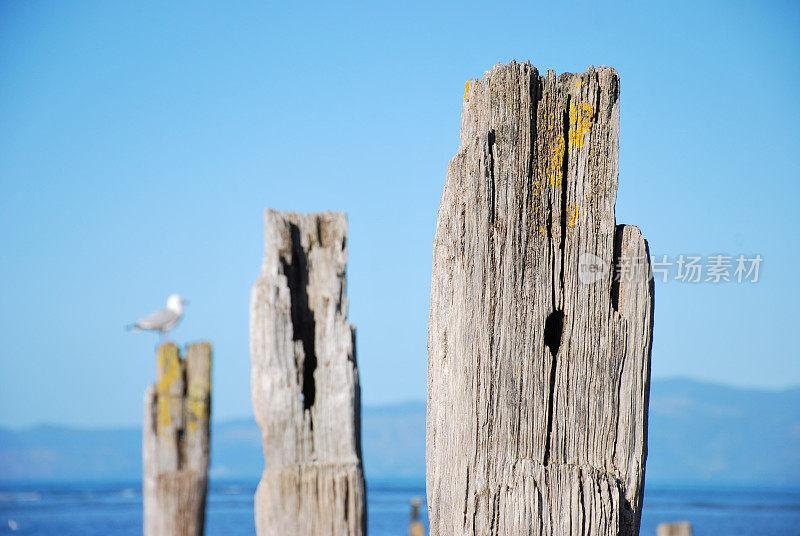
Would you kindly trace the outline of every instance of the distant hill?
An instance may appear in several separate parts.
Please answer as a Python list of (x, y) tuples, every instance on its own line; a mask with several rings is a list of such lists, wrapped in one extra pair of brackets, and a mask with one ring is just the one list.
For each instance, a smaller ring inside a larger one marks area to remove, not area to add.
[[(666, 482), (732, 484), (792, 484), (800, 482), (800, 388), (776, 392), (733, 388), (681, 379), (654, 381), (651, 388), (649, 450), (646, 475), (649, 482)], [(21, 430), (0, 429), (0, 480), (135, 480), (141, 477), (141, 438), (139, 428), (88, 430), (51, 426), (38, 426)], [(424, 479), (425, 405), (421, 402), (394, 405), (364, 408), (362, 426), (365, 473), (369, 479)], [(212, 477), (258, 479), (263, 466), (259, 429), (251, 419), (214, 423), (212, 442)]]
[(749, 483), (796, 484), (800, 481), (800, 388), (777, 391), (740, 389), (681, 379), (654, 381), (651, 386), (650, 417), (646, 478), (661, 482), (670, 481), (709, 483)]

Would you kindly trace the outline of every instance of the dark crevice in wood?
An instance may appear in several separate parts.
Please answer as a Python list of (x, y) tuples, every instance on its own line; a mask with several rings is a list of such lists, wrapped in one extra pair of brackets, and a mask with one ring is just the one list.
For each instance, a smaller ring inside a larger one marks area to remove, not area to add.
[(344, 519), (346, 523), (349, 519), (349, 481), (346, 479), (344, 479), (344, 491), (343, 502), (342, 502), (344, 510), (343, 515), (344, 513)]
[[(541, 94), (541, 81), (535, 68), (530, 79), (531, 91), (531, 108), (529, 120), (528, 145), (529, 149), (525, 187), (525, 197), (520, 202), (521, 208), (520, 215), (527, 215), (535, 221), (536, 217), (533, 200), (534, 196), (534, 183), (536, 175), (536, 167), (539, 160), (538, 153), (538, 113)], [(528, 264), (528, 257), (531, 251), (529, 246), (536, 234), (530, 231), (534, 228), (529, 220), (527, 227), (528, 232), (524, 234), (524, 253), (521, 257), (521, 269), (520, 284), (524, 290), (526, 283)]]
[(489, 131), (487, 138), (488, 155), (487, 172), (487, 176), (489, 179), (488, 185), (489, 189), (488, 194), (488, 198), (490, 209), (490, 213), (489, 218), (490, 224), (494, 224), (496, 219), (496, 215), (495, 196), (496, 188), (494, 168), (494, 156), (495, 132), (493, 129)]
[[(545, 322), (544, 339), (545, 344), (550, 350), (552, 356), (549, 377), (549, 388), (546, 436), (543, 462), (545, 466), (549, 464), (551, 453), (551, 445), (552, 427), (555, 408), (555, 392), (557, 365), (557, 356), (563, 332), (564, 312), (559, 309), (550, 314)], [(569, 119), (570, 95), (567, 94), (566, 105), (562, 113), (562, 134), (564, 141), (564, 152), (561, 171), (560, 212), (560, 226), (559, 249), (561, 260), (558, 278), (558, 288), (554, 284), (553, 293), (553, 303), (554, 309), (558, 301), (557, 295), (564, 292), (565, 287), (566, 255), (565, 246), (567, 226), (567, 183), (569, 152)]]
[(620, 265), (621, 251), (623, 234), (625, 225), (616, 225), (615, 229), (613, 245), (612, 272), (612, 279), (610, 291), (611, 304), (615, 312), (619, 312), (619, 301)]
[(308, 410), (315, 404), (315, 392), (314, 373), (317, 367), (317, 358), (315, 348), (315, 323), (314, 312), (310, 309), (307, 290), (309, 269), (307, 255), (302, 246), (299, 227), (291, 223), (290, 230), (292, 246), (291, 259), (289, 263), (283, 256), (281, 262), (290, 292), (290, 300), (293, 334), (293, 340), (301, 342), (303, 349), (303, 362), (298, 364), (298, 381), (301, 385), (301, 390), (304, 410)]
[(325, 247), (324, 243), (323, 242), (323, 225), (322, 218), (317, 217), (316, 220), (316, 225), (317, 241), (320, 247)]
[(176, 447), (175, 451), (177, 459), (177, 468), (179, 469), (183, 468), (185, 464), (186, 454), (185, 449), (186, 445), (184, 443), (185, 430), (182, 428), (178, 428), (175, 433)]
[[(361, 392), (360, 385), (356, 385), (354, 391), (354, 414), (356, 415), (354, 431), (355, 437), (356, 452), (358, 460), (362, 460), (362, 430), (361, 409)], [(357, 371), (357, 356), (356, 333), (355, 327), (351, 326), (352, 361), (353, 367)]]
[(586, 511), (584, 499), (584, 485), (583, 474), (581, 470), (578, 470), (579, 497), (579, 502), (581, 513), (581, 530), (580, 534), (586, 534)]
[(545, 322), (544, 337), (544, 343), (549, 348), (552, 358), (551, 362), (549, 382), (548, 413), (544, 456), (543, 461), (544, 466), (548, 465), (550, 457), (552, 428), (554, 408), (557, 356), (560, 345), (563, 329), (563, 325), (564, 315), (563, 311), (559, 310), (549, 314)]
[(499, 508), (500, 492), (494, 494), (494, 500), (491, 507), (490, 530), (490, 534), (498, 534), (498, 526)]
[(157, 416), (158, 406), (158, 394), (155, 390), (152, 395), (147, 402), (149, 408), (150, 424), (150, 432), (154, 435), (156, 435), (158, 430), (157, 422), (158, 422)]
[[(556, 283), (555, 278), (555, 261), (556, 255), (552, 254), (550, 257), (550, 272), (552, 280), (551, 305), (554, 310), (557, 306), (557, 296), (558, 292), (555, 286)], [(554, 213), (553, 207), (554, 203), (551, 198), (547, 206), (550, 212), (546, 218), (546, 235), (552, 249), (553, 238), (553, 211)]]
[(468, 501), (470, 486), (470, 477), (469, 468), (467, 468), (466, 475), (466, 483), (464, 491), (464, 495), (463, 518), (463, 526), (466, 527), (467, 525), (467, 521)]
[[(176, 436), (177, 444), (176, 448), (177, 458), (177, 464), (178, 468), (184, 467), (184, 460), (187, 458), (185, 450), (187, 446), (183, 440), (185, 433), (186, 420), (182, 420), (182, 426), (176, 430)], [(182, 384), (181, 401), (182, 404), (186, 404), (189, 383), (187, 373), (187, 364), (186, 359), (179, 356), (178, 359), (179, 360)]]
[[(495, 234), (496, 212), (496, 186), (494, 150), (496, 139), (495, 129), (491, 129), (487, 135), (487, 168), (486, 172), (487, 182), (487, 198), (489, 205), (489, 219), (487, 247), (490, 266), (495, 266), (496, 246)], [(488, 363), (494, 363), (495, 355), (495, 322), (497, 306), (496, 298), (497, 294), (496, 281), (490, 279), (487, 283), (489, 305), (488, 312), (488, 336), (491, 343), (488, 348)], [(488, 394), (489, 400), (493, 400), (494, 394), (494, 386), (490, 381)], [(490, 435), (493, 421), (490, 417), (487, 422)], [(476, 426), (476, 435), (480, 429)]]
[(636, 532), (636, 527), (638, 527), (637, 513), (633, 511), (630, 501), (628, 499), (624, 499), (625, 495), (625, 490), (619, 488), (620, 496), (623, 500), (621, 505), (621, 509), (619, 519), (619, 534), (632, 534)]
[(549, 349), (553, 358), (555, 358), (558, 352), (561, 342), (562, 333), (563, 333), (564, 314), (562, 310), (558, 310), (548, 315), (545, 323), (544, 338), (544, 343)]
[(543, 535), (545, 534), (544, 529), (543, 500), (543, 498), (541, 490), (537, 484), (536, 489), (538, 510), (539, 530), (538, 534)]
[(561, 231), (559, 248), (561, 253), (560, 288), (562, 293), (565, 287), (564, 280), (566, 254), (565, 249), (565, 244), (567, 225), (567, 184), (568, 172), (569, 150), (569, 133), (570, 123), (569, 112), (571, 100), (571, 96), (568, 94), (565, 108), (563, 112), (563, 128), (564, 150), (561, 173), (561, 195), (560, 218), (560, 227)]

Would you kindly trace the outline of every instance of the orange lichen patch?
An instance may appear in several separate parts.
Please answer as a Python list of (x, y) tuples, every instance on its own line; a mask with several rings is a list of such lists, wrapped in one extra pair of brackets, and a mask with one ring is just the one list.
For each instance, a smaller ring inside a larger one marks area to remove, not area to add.
[(556, 144), (552, 151), (551, 160), (552, 167), (550, 181), (551, 186), (555, 186), (561, 183), (562, 180), (563, 162), (565, 154), (565, 141), (563, 135), (559, 135), (556, 140)]
[(540, 235), (542, 236), (546, 236), (546, 230), (544, 226), (541, 226), (539, 230)]
[(465, 84), (465, 88), (464, 99), (466, 99), (468, 95), (470, 87), (470, 83), (468, 80)]
[(587, 103), (579, 103), (578, 105), (570, 104), (570, 122), (571, 126), (569, 134), (570, 145), (571, 144), (581, 148), (585, 142), (584, 136), (590, 131), (591, 127), (590, 121), (594, 114), (594, 110), (593, 106)]
[(572, 227), (576, 225), (578, 221), (578, 216), (579, 212), (578, 207), (579, 206), (575, 205), (573, 214), (571, 216), (568, 223), (569, 226)]

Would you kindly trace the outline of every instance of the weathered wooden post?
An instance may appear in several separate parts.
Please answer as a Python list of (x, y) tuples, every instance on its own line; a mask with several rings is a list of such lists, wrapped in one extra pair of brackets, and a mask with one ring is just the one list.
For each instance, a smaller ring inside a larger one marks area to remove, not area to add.
[(680, 521), (682, 522), (668, 523), (662, 523), (657, 526), (657, 536), (692, 536), (693, 532), (691, 523), (687, 521)]
[(185, 359), (180, 358), (178, 347), (171, 343), (159, 345), (157, 356), (157, 382), (146, 390), (144, 404), (143, 451), (144, 480), (143, 485), (144, 515), (144, 536), (202, 536), (204, 527), (209, 457), (211, 372), (212, 348), (208, 342), (187, 345)]
[(467, 82), (461, 126), (461, 145), (448, 168), (434, 242), (429, 341), (427, 444), (427, 487), (431, 535), (635, 535), (639, 531), (645, 465), (653, 301), (647, 244), (636, 227), (615, 225), (619, 115), (619, 79), (614, 69), (603, 67), (580, 74), (542, 75), (528, 63), (496, 66), (481, 79)]
[(250, 335), (252, 368), (251, 385), (255, 417), (262, 431), (265, 466), (255, 497), (256, 530), (260, 536), (302, 536), (335, 535), (360, 536), (366, 534), (365, 486), (362, 468), (360, 426), (360, 389), (356, 362), (355, 329), (347, 321), (348, 301), (346, 296), (347, 222), (345, 213), (325, 212), (313, 215), (269, 210), (265, 210), (265, 253), (261, 272), (252, 290)]

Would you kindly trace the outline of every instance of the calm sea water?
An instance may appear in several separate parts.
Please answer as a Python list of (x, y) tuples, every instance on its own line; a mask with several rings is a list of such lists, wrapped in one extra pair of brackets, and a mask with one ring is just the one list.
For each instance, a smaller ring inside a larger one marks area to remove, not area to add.
[[(78, 536), (138, 536), (142, 534), (141, 493), (138, 483), (62, 483), (58, 484), (0, 485), (0, 534)], [(689, 520), (693, 523), (695, 536), (752, 535), (800, 535), (800, 489), (683, 487), (648, 485), (646, 492), (641, 535), (655, 535), (656, 524), (667, 521)], [(252, 503), (256, 482), (213, 482), (210, 488), (207, 512), (207, 536), (255, 534)], [(424, 497), (424, 483), (374, 482), (368, 486), (369, 532), (371, 536), (406, 535), (410, 498), (414, 496)]]

